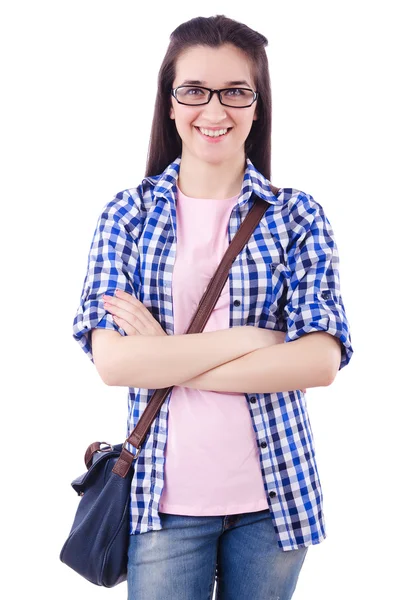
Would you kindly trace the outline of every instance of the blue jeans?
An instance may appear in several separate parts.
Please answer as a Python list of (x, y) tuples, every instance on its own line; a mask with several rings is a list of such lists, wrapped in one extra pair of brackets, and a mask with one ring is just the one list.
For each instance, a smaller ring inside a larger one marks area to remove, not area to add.
[(223, 516), (185, 516), (160, 513), (163, 529), (130, 536), (128, 556), (128, 600), (212, 600), (214, 596), (218, 600), (288, 600), (292, 597), (308, 547), (285, 551), (279, 548), (269, 509), (255, 512)]

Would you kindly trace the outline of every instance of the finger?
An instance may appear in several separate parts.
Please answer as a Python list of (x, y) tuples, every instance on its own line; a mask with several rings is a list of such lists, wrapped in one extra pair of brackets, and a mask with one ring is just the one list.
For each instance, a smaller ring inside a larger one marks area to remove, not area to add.
[[(115, 294), (117, 295), (106, 299), (107, 304), (106, 307), (110, 310), (110, 306), (116, 307), (117, 310), (112, 309), (111, 311), (126, 320), (137, 329), (141, 335), (166, 335), (160, 324), (157, 321), (152, 315), (146, 306), (142, 303), (133, 295), (121, 290), (116, 289)], [(124, 309), (128, 314), (133, 315), (133, 319), (120, 311)]]
[(133, 312), (130, 304), (128, 311), (118, 305), (111, 303), (105, 303), (104, 308), (114, 316), (119, 318), (133, 327), (137, 330), (142, 334), (146, 327), (140, 320), (140, 316), (136, 314), (136, 311)]
[[(133, 296), (122, 291), (116, 290), (117, 295), (125, 297), (129, 299), (123, 302), (121, 298), (115, 300), (115, 305), (125, 309), (137, 318), (130, 322), (139, 330), (140, 335), (163, 335), (164, 332), (160, 325), (143, 303), (142, 303)], [(129, 320), (126, 316), (120, 313), (120, 315)]]
[(116, 306), (128, 311), (134, 309), (136, 312), (136, 307), (133, 307), (133, 306), (131, 302), (129, 302), (125, 299), (118, 298), (115, 296), (103, 295), (102, 298), (104, 304)]
[(123, 319), (119, 317), (112, 315), (113, 319), (117, 326), (118, 326), (124, 330), (126, 334), (130, 336), (133, 335), (139, 335), (136, 329), (129, 323)]
[(135, 311), (140, 311), (133, 313), (139, 315), (140, 320), (149, 324), (153, 324), (154, 318), (151, 314), (147, 307), (141, 302), (132, 294), (130, 294), (122, 290), (116, 289), (116, 298), (126, 302), (134, 307)]
[(139, 302), (139, 301), (135, 296), (134, 294), (128, 293), (125, 291), (118, 288), (115, 291), (115, 296), (126, 301), (133, 302)]
[(130, 304), (136, 308), (138, 307), (141, 308), (145, 308), (143, 304), (138, 300), (134, 294), (131, 294), (119, 289), (115, 289), (114, 297), (119, 299)]
[(137, 315), (137, 308), (130, 303), (125, 300), (120, 299), (114, 296), (103, 295), (102, 298), (104, 304), (104, 308), (110, 312), (116, 314), (124, 319), (128, 320), (127, 314)]
[[(110, 305), (112, 305), (134, 315), (139, 319), (141, 323), (147, 326), (153, 325), (154, 319), (146, 307), (138, 300), (133, 296), (122, 291), (123, 297), (111, 296), (103, 299), (106, 304), (106, 309)], [(119, 316), (128, 319), (125, 313), (118, 312)], [(116, 290), (118, 296), (120, 291)]]

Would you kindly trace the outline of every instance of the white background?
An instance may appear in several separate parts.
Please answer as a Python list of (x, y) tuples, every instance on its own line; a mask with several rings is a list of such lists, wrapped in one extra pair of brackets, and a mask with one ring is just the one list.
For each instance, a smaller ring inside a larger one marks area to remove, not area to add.
[(88, 444), (98, 439), (120, 444), (126, 429), (127, 389), (105, 387), (92, 364), (72, 338), (72, 323), (81, 293), (90, 243), (101, 208), (120, 190), (138, 185), (143, 178), (159, 68), (172, 31), (181, 23), (196, 16), (225, 15), (243, 22), (267, 36), (273, 99), (272, 184), (297, 188), (311, 194), (324, 208), (334, 230), (339, 249), (342, 294), (350, 324), (355, 353), (349, 366), (340, 372), (331, 387), (308, 390), (307, 397), (323, 491), (328, 538), (309, 550), (293, 600), (394, 598), (395, 516), (395, 455), (393, 443), (396, 392), (394, 377), (396, 211), (395, 154), (395, 36), (390, 2), (258, 2), (140, 3), (124, 0), (110, 2), (82, 0), (3, 2), (0, 15), (1, 73), (1, 174), (2, 438), (2, 586), (11, 582), (6, 598), (70, 599), (126, 598), (125, 584), (110, 590), (94, 587), (59, 561), (59, 552), (69, 531), (79, 499), (69, 483), (84, 471), (83, 455)]

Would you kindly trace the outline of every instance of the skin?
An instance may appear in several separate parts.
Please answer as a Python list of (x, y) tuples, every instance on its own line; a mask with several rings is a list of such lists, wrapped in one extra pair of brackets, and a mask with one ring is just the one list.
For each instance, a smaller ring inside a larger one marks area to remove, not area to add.
[[(251, 107), (239, 108), (222, 106), (215, 93), (208, 104), (200, 106), (188, 106), (179, 104), (175, 98), (171, 97), (172, 106), (170, 110), (170, 118), (175, 120), (175, 126), (182, 140), (182, 149), (180, 170), (178, 184), (183, 193), (191, 197), (220, 199), (232, 197), (240, 192), (245, 168), (245, 158), (244, 145), (252, 126), (253, 120), (257, 119), (257, 101)], [(183, 84), (185, 80), (193, 79), (201, 81), (204, 86), (215, 89), (230, 87), (226, 82), (231, 81), (246, 81), (248, 85), (240, 85), (256, 90), (250, 62), (244, 53), (232, 45), (225, 45), (219, 48), (212, 48), (200, 46), (191, 48), (178, 58), (176, 65), (176, 74), (172, 88)], [(233, 128), (226, 137), (216, 144), (209, 143), (193, 128), (197, 126), (207, 128)]]
[[(91, 332), (94, 361), (102, 380), (109, 385), (152, 388), (180, 385), (197, 389), (231, 392), (263, 392), (284, 391), (331, 385), (340, 365), (341, 349), (339, 341), (325, 332), (310, 333), (295, 341), (285, 344), (285, 333), (253, 327), (240, 327), (208, 333), (168, 336), (144, 305), (133, 296), (118, 290), (114, 296), (103, 296), (105, 309), (112, 315), (116, 324), (125, 330), (127, 337), (105, 329), (95, 329)], [(257, 116), (257, 101), (251, 107), (237, 108), (222, 106), (216, 93), (208, 104), (199, 106), (180, 105), (172, 96), (169, 117), (173, 119), (182, 141), (182, 150), (178, 186), (188, 197), (223, 199), (240, 193), (245, 167), (244, 143)], [(185, 80), (198, 80), (206, 87), (218, 89), (231, 86), (225, 82), (246, 80), (247, 84), (239, 86), (256, 90), (250, 60), (243, 52), (232, 45), (225, 45), (219, 48), (196, 46), (184, 52), (177, 60), (173, 88), (183, 84)], [(195, 125), (207, 128), (232, 128), (231, 132), (217, 144), (209, 143), (195, 129)], [(146, 343), (134, 341), (138, 335)], [(148, 337), (157, 338), (150, 343)]]
[[(122, 290), (116, 290), (115, 296), (102, 295), (104, 306), (108, 312), (112, 314), (113, 319), (118, 326), (122, 327), (128, 336), (167, 336), (167, 334), (161, 327), (148, 310), (138, 299)], [(261, 333), (265, 336), (260, 341), (262, 349), (275, 344), (280, 344), (284, 342), (286, 333), (262, 329), (257, 333)], [(183, 382), (183, 386), (198, 389), (202, 389), (205, 384), (205, 380), (201, 374), (202, 379), (199, 377), (192, 378)], [(214, 381), (209, 379), (209, 388), (214, 387)], [(103, 332), (113, 334), (116, 332), (106, 332), (106, 330), (93, 330), (96, 332)], [(230, 374), (228, 380), (228, 385), (230, 385)], [(243, 333), (245, 328), (239, 328)], [(306, 392), (306, 388), (301, 391)]]

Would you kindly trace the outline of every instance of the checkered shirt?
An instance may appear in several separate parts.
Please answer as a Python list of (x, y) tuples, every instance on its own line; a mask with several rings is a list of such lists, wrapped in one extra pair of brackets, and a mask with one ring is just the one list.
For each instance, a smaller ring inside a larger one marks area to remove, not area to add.
[[(272, 192), (269, 181), (258, 171), (247, 156), (245, 172), (239, 197), (231, 213), (228, 228), (229, 244), (253, 204), (253, 193), (271, 204), (248, 242), (233, 263), (229, 273), (230, 295), (230, 327), (249, 325), (286, 332), (286, 342), (293, 341), (310, 332), (325, 331), (341, 340), (342, 354), (340, 368), (348, 364), (352, 355), (350, 329), (340, 291), (338, 252), (332, 228), (321, 205), (310, 195), (294, 188), (281, 188), (277, 196)], [(176, 186), (181, 160), (179, 155), (161, 174), (144, 178), (139, 186), (122, 191), (105, 205), (98, 219), (89, 252), (87, 269), (79, 306), (73, 322), (73, 336), (93, 363), (90, 332), (94, 328), (104, 328), (127, 334), (114, 323), (111, 314), (104, 309), (101, 297), (104, 293), (111, 295), (119, 288), (134, 295), (146, 306), (168, 335), (173, 335), (172, 275), (177, 249)], [(269, 505), (279, 547), (286, 551), (319, 543), (326, 537), (322, 492), (316, 461), (313, 436), (304, 393), (298, 390), (288, 392), (245, 394), (258, 445), (264, 489)], [(167, 416), (172, 389), (150, 429), (135, 465), (131, 491), (130, 532), (136, 534), (162, 529), (158, 508), (164, 482), (165, 449), (167, 438)], [(131, 433), (153, 394), (155, 389), (128, 388), (127, 436)], [(248, 401), (256, 397), (257, 403)]]

